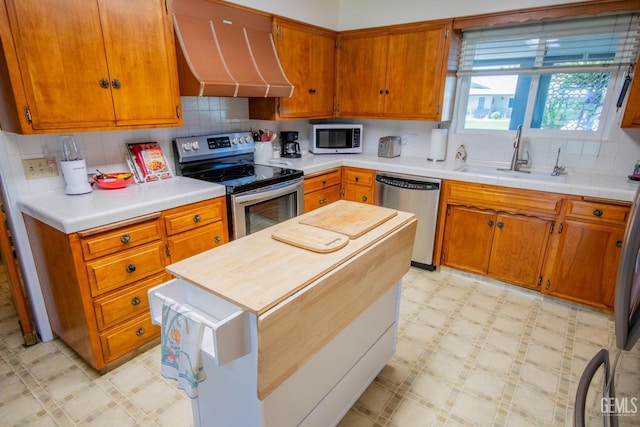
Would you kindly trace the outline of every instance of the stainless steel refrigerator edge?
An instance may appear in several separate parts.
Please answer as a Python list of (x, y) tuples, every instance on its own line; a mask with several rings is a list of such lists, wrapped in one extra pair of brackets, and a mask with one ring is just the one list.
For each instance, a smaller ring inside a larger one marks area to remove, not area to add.
[(374, 195), (374, 204), (415, 214), (418, 220), (415, 242), (412, 257), (412, 265), (429, 270), (434, 271), (433, 256), (441, 180), (410, 175), (377, 172), (376, 177)]

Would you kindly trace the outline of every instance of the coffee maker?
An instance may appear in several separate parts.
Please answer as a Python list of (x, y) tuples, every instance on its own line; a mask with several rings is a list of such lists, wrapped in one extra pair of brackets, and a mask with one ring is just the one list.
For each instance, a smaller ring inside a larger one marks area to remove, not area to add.
[(283, 131), (280, 133), (281, 147), (281, 157), (290, 158), (301, 158), (300, 147), (298, 141), (298, 131)]

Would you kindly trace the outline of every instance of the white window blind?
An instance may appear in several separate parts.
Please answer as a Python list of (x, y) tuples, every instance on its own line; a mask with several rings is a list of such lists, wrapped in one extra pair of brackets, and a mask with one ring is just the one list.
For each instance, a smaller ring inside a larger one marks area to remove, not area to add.
[(632, 66), (637, 61), (640, 42), (640, 20), (638, 14), (625, 14), (547, 22), (533, 24), (483, 29), (471, 29), (464, 32), (458, 76), (506, 75), (523, 74), (536, 74), (566, 72), (596, 72)]

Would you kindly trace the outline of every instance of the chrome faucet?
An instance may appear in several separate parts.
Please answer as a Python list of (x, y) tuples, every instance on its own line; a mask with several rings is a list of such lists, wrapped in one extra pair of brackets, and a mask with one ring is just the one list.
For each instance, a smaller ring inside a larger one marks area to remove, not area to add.
[(527, 150), (527, 159), (520, 159), (519, 156), (520, 144), (522, 129), (522, 125), (519, 125), (517, 129), (515, 138), (513, 144), (514, 150), (512, 158), (509, 169), (499, 168), (499, 170), (516, 171), (525, 173), (529, 173), (531, 171), (521, 170), (521, 166), (525, 166), (529, 165), (530, 156)]
[(559, 166), (559, 158), (561, 150), (560, 146), (558, 149), (556, 161), (552, 172), (551, 173), (552, 176), (556, 176), (561, 175), (566, 173), (565, 171), (565, 167), (563, 166)]

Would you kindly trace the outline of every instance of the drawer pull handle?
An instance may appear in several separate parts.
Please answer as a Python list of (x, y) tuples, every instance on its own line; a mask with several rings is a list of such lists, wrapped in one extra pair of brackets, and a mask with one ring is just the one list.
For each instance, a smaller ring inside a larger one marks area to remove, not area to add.
[(200, 214), (195, 214), (193, 217), (193, 221), (194, 223), (198, 223), (201, 219), (201, 218)]
[(131, 304), (134, 306), (139, 305), (141, 302), (140, 298), (137, 296), (136, 295), (133, 299), (132, 297)]
[(320, 205), (324, 204), (328, 201), (327, 200), (326, 198), (322, 198), (324, 199), (320, 199), (319, 202)]
[(497, 222), (496, 226), (499, 228), (503, 228), (504, 224), (502, 221), (498, 221), (500, 222)]
[(547, 291), (550, 287), (550, 280), (547, 280), (545, 288)]
[(493, 220), (489, 220), (487, 224), (488, 224), (489, 227), (492, 227), (494, 225), (494, 221)]
[(128, 273), (132, 273), (136, 271), (136, 266), (133, 264), (129, 264), (126, 266), (126, 270)]
[(622, 241), (620, 240), (619, 239), (616, 243), (616, 247), (621, 248), (622, 246)]
[(597, 217), (599, 217), (603, 215), (603, 211), (599, 209), (595, 209), (593, 212), (593, 215)]
[(367, 196), (363, 196), (362, 199), (363, 202), (365, 202), (369, 199), (368, 198)]
[(214, 242), (216, 243), (220, 243), (221, 241), (221, 237), (217, 235), (214, 238)]
[(142, 336), (145, 332), (145, 331), (144, 327), (141, 327), (136, 330), (136, 335), (138, 336)]
[(124, 244), (129, 243), (131, 239), (129, 234), (123, 234), (121, 237), (120, 241)]

